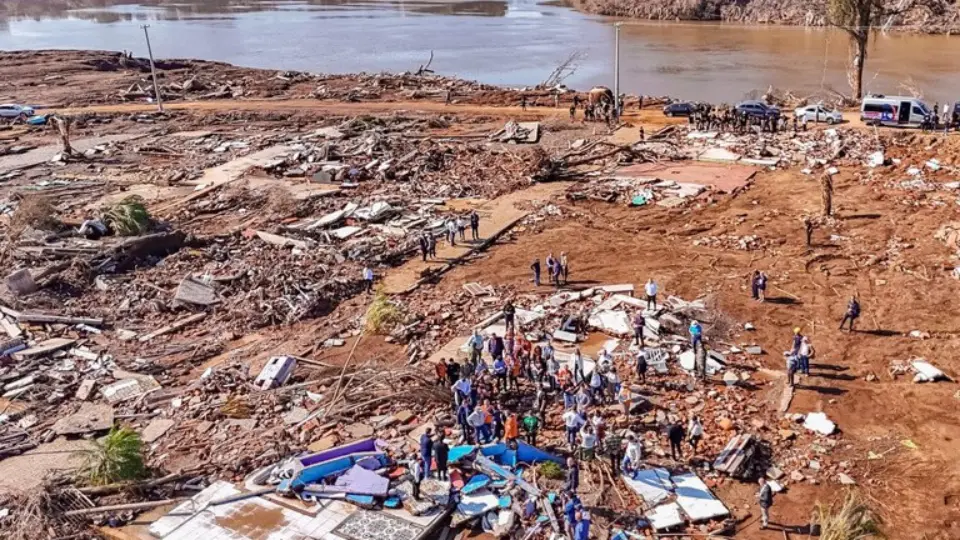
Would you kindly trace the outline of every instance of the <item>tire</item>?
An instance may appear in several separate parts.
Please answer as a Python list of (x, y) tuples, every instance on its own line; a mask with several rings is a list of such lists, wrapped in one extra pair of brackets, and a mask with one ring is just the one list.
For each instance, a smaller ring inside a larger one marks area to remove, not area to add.
[(828, 118), (827, 119), (827, 123), (828, 125), (832, 125), (836, 124), (836, 120), (834, 118), (830, 117)]
[(664, 114), (668, 117), (673, 117), (674, 115), (675, 114), (671, 111), (669, 111)]

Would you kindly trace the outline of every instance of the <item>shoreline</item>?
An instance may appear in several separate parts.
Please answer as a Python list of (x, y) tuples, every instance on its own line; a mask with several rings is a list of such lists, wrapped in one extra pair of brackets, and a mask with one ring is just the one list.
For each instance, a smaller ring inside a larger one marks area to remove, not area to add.
[[(774, 2), (767, 0), (748, 1), (743, 7), (734, 2), (717, 1), (719, 10), (706, 13), (691, 12), (680, 0), (660, 0), (656, 2), (624, 2), (616, 0), (560, 0), (544, 4), (555, 6), (566, 7), (585, 14), (635, 21), (646, 21), (654, 23), (694, 23), (732, 25), (761, 28), (766, 27), (794, 27), (812, 29), (831, 29), (824, 13), (824, 6), (815, 6), (811, 9), (804, 9), (805, 3), (801, 0), (796, 0), (796, 6), (775, 7), (766, 5)], [(960, 11), (948, 12), (932, 18), (923, 18), (915, 10), (902, 14), (903, 18), (880, 31), (910, 34), (937, 35), (951, 36), (960, 33)], [(784, 0), (784, 3), (791, 4), (791, 0)]]

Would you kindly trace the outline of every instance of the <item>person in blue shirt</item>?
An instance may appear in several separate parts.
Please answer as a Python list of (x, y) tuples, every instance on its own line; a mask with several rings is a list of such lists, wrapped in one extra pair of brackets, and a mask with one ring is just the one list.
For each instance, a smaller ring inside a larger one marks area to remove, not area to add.
[(590, 536), (590, 531), (591, 521), (589, 513), (584, 509), (579, 509), (576, 514), (576, 524), (574, 531), (573, 540), (589, 540)]
[(696, 353), (698, 343), (702, 349), (703, 346), (702, 343), (702, 328), (697, 320), (693, 320), (690, 325), (689, 330), (690, 335), (692, 348)]
[(565, 517), (568, 536), (572, 538), (575, 524), (576, 524), (576, 514), (578, 510), (582, 505), (575, 493), (567, 491), (564, 496), (567, 502), (565, 504), (563, 510)]
[(507, 392), (507, 365), (502, 356), (494, 360), (493, 368), (493, 372), (496, 378), (498, 391), (503, 392)]

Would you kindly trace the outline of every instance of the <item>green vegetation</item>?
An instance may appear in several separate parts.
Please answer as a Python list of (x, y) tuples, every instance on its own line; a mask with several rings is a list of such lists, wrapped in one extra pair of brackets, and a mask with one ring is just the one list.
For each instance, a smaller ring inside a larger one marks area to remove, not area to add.
[(563, 468), (555, 462), (547, 461), (538, 466), (538, 470), (541, 476), (547, 479), (554, 480), (562, 480), (565, 476)]
[(138, 433), (129, 428), (114, 426), (107, 436), (95, 442), (93, 448), (79, 452), (84, 456), (85, 462), (81, 470), (82, 477), (91, 485), (104, 485), (117, 482), (137, 480), (143, 477), (146, 471), (143, 459), (143, 443)]
[(385, 334), (391, 332), (396, 325), (402, 321), (403, 317), (402, 311), (397, 305), (390, 301), (387, 295), (379, 288), (373, 301), (366, 314), (366, 331), (373, 334)]
[(141, 197), (135, 195), (127, 197), (121, 201), (110, 206), (105, 211), (104, 218), (119, 236), (133, 236), (145, 233), (149, 228), (151, 217)]

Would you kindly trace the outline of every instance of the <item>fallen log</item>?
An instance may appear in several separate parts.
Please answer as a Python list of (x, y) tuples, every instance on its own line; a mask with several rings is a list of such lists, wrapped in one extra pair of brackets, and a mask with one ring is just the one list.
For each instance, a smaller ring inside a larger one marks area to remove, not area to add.
[(199, 313), (189, 316), (174, 323), (144, 335), (139, 338), (139, 342), (145, 342), (157, 337), (176, 331), (205, 318), (208, 314), (204, 313)]
[(36, 313), (20, 313), (17, 318), (17, 321), (23, 323), (38, 323), (61, 324), (75, 325), (76, 324), (83, 324), (93, 326), (103, 326), (103, 318), (70, 317), (72, 316), (51, 315)]
[(96, 507), (69, 511), (63, 513), (63, 517), (79, 516), (107, 512), (130, 510), (144, 510), (181, 502), (190, 499), (185, 497), (177, 498), (152, 501)]

